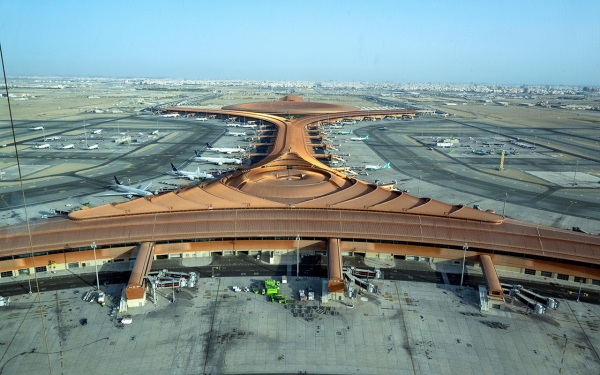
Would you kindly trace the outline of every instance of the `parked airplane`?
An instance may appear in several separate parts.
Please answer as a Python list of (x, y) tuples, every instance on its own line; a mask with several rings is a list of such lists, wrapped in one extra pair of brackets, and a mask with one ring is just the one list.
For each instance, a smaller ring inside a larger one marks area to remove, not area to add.
[(344, 135), (353, 134), (353, 131), (351, 130), (347, 131), (337, 131), (336, 134)]
[(215, 177), (211, 174), (200, 172), (199, 166), (195, 172), (183, 171), (178, 170), (171, 162), (172, 172), (173, 174), (190, 180), (199, 179), (212, 179)]
[(237, 148), (225, 148), (227, 147), (222, 148), (218, 148), (214, 147), (208, 143), (206, 143), (207, 148), (206, 150), (208, 151), (224, 153), (230, 154), (232, 153), (245, 152), (246, 150), (241, 148), (239, 145)]
[(199, 121), (206, 121), (209, 119), (206, 117), (200, 117), (196, 119)]
[(254, 129), (258, 126), (256, 124), (252, 124), (248, 123), (247, 124), (243, 124), (238, 127), (245, 128), (249, 128)]
[(366, 137), (354, 137), (350, 139), (353, 141), (361, 141), (368, 140), (368, 135), (364, 136)]
[(158, 136), (159, 134), (159, 130), (157, 130), (152, 132), (149, 134), (152, 135)]
[(43, 126), (40, 126), (36, 127), (30, 127), (29, 130), (44, 130), (44, 127)]
[(383, 167), (379, 165), (365, 165), (363, 168), (366, 170), (375, 171), (373, 170), (385, 169), (389, 169), (390, 167), (390, 162), (389, 162), (383, 166)]
[(61, 148), (60, 146), (59, 149), (73, 149), (74, 147), (74, 145), (72, 144), (67, 145), (61, 144)]
[(229, 136), (245, 136), (248, 134), (245, 132), (227, 132), (226, 135)]
[(92, 131), (92, 134), (101, 134), (102, 130), (103, 129), (99, 129), (99, 130)]
[(39, 149), (46, 149), (50, 148), (50, 144), (37, 144), (36, 142), (36, 146), (35, 144), (34, 148)]
[(44, 141), (51, 141), (58, 140), (62, 138), (61, 136), (50, 136), (52, 137), (48, 137), (44, 138)]
[(170, 114), (165, 114), (161, 116), (163, 117), (167, 117), (165, 118), (174, 117), (179, 117), (179, 114), (177, 113), (174, 113)]
[(107, 194), (103, 194), (106, 196), (124, 195), (130, 198), (134, 196), (139, 196), (141, 197), (155, 195), (151, 192), (145, 190), (153, 183), (151, 182), (144, 186), (141, 185), (136, 188), (125, 185), (121, 182), (114, 175), (114, 179), (116, 183), (115, 185), (110, 185), (110, 186), (121, 193)]
[(99, 148), (98, 144), (94, 144), (96, 145), (91, 145), (86, 147), (85, 149), (89, 150), (98, 149), (99, 149)]
[(219, 157), (204, 157), (196, 150), (195, 149), (196, 160), (211, 163), (218, 165), (229, 164), (235, 164), (239, 165), (243, 163), (241, 159), (233, 158), (223, 158), (223, 157), (219, 155)]
[(346, 120), (342, 121), (342, 124), (345, 125), (351, 125), (356, 124), (356, 121), (354, 120)]
[(478, 155), (487, 155), (488, 153), (488, 151), (481, 149), (476, 149), (478, 150), (473, 150), (472, 152)]

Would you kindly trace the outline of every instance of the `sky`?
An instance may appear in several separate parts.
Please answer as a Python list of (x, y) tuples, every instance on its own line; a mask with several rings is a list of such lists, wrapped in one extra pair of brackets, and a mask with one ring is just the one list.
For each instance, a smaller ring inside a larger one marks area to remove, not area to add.
[(600, 85), (600, 0), (559, 1), (450, 1), (326, 1), (166, 1), (56, 1), (0, 0), (0, 39), (8, 76), (39, 75), (254, 80), (279, 80), (507, 84)]

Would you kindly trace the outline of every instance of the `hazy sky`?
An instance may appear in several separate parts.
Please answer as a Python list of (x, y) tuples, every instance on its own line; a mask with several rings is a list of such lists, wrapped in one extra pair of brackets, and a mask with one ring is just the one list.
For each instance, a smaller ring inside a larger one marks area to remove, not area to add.
[(155, 1), (52, 1), (0, 0), (0, 36), (8, 75), (53, 75), (222, 79), (309, 80), (522, 84), (555, 84), (600, 85), (600, 0), (559, 1), (363, 1)]

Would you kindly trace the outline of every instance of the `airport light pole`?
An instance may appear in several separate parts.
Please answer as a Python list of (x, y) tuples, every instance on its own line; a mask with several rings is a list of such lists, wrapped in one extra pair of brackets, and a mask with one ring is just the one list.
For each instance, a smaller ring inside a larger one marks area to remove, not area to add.
[(95, 269), (97, 285), (97, 290), (100, 291), (99, 280), (97, 263), (96, 250), (97, 246), (95, 242), (92, 242), (91, 246), (93, 250), (94, 256), (95, 265)]
[(29, 285), (29, 292), (30, 296), (32, 294), (31, 283), (31, 273), (29, 269), (27, 272), (28, 283)]
[(505, 193), (505, 195), (503, 207), (503, 211), (502, 215), (504, 219), (506, 217), (505, 214), (505, 210), (507, 197), (507, 193)]
[(573, 181), (572, 185), (575, 186), (577, 185), (576, 181), (576, 177), (578, 165), (578, 160), (576, 160), (576, 164), (575, 171), (573, 179)]
[(463, 247), (463, 256), (462, 269), (460, 285), (461, 289), (463, 285), (464, 274), (465, 266), (466, 253), (466, 250), (468, 250), (468, 245), (466, 242), (465, 245)]
[(418, 197), (420, 197), (420, 187), (421, 179), (421, 175), (419, 175), (418, 190)]
[(296, 240), (296, 251), (296, 270), (297, 276), (296, 280), (298, 281), (300, 279), (299, 276), (299, 243), (300, 239), (299, 235), (297, 235)]
[(583, 278), (581, 277), (579, 281), (580, 285), (579, 289), (578, 294), (577, 302), (579, 303), (580, 301), (581, 289), (582, 291)]

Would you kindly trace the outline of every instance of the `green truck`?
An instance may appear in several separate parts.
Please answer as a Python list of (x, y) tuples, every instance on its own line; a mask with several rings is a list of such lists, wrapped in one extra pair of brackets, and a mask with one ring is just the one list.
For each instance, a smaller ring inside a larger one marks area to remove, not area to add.
[(282, 304), (286, 304), (287, 302), (287, 301), (286, 297), (280, 294), (270, 294), (269, 297), (270, 302), (276, 302)]
[(262, 294), (272, 295), (277, 294), (279, 293), (280, 283), (280, 282), (273, 280), (265, 280), (264, 285), (265, 283), (264, 288), (262, 292)]

